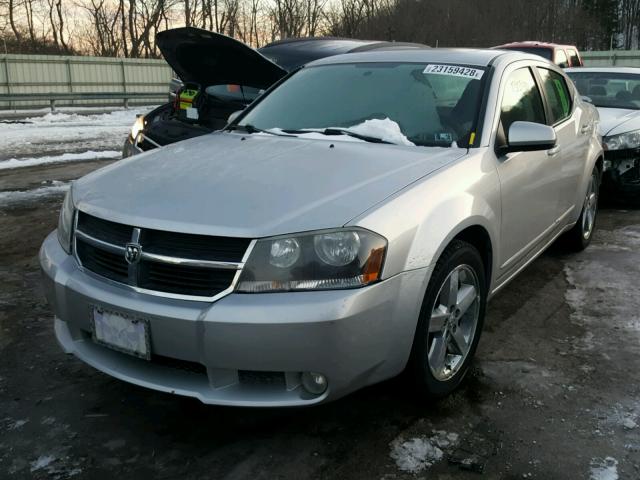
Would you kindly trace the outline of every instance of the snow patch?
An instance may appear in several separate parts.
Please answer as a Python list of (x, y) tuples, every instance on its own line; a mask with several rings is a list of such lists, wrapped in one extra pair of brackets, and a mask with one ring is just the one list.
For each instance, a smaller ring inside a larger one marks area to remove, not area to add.
[(30, 470), (32, 473), (46, 468), (50, 466), (55, 460), (55, 456), (51, 455), (41, 455), (36, 461), (31, 462), (31, 466)]
[(0, 192), (0, 206), (4, 206), (31, 201), (36, 199), (66, 192), (70, 185), (71, 184), (57, 181), (53, 181), (50, 185), (31, 190), (13, 191), (6, 191)]
[(61, 155), (47, 156), (21, 159), (15, 158), (9, 159), (4, 161), (0, 161), (0, 170), (28, 167), (54, 163), (76, 162), (103, 159), (117, 159), (121, 158), (121, 152), (117, 151), (88, 151), (79, 153), (65, 153)]
[(25, 424), (29, 422), (29, 420), (27, 419), (20, 419), (8, 424), (6, 428), (10, 431), (15, 430), (22, 428)]
[[(328, 129), (348, 131), (362, 135), (378, 138), (386, 142), (398, 145), (415, 146), (401, 131), (399, 124), (389, 118), (383, 119), (375, 119), (367, 120), (362, 123), (347, 128), (341, 127), (330, 127)], [(283, 135), (290, 135), (302, 138), (318, 140), (343, 141), (352, 142), (362, 142), (366, 141), (346, 135), (326, 135), (321, 133), (325, 128), (312, 129), (308, 132), (292, 134), (287, 133), (279, 128), (272, 128), (267, 131)], [(263, 135), (270, 135), (267, 133), (260, 133)]]
[(443, 431), (436, 431), (434, 435), (429, 438), (423, 436), (419, 437), (415, 437), (407, 440), (400, 436), (393, 440), (390, 444), (391, 449), (390, 456), (396, 463), (397, 467), (403, 471), (416, 474), (430, 467), (435, 463), (441, 460), (444, 455), (443, 449), (446, 449), (457, 444), (459, 437), (457, 433), (450, 433)]
[(618, 480), (619, 476), (617, 470), (618, 461), (612, 457), (607, 457), (602, 460), (598, 459), (593, 459), (591, 463), (591, 471), (590, 480)]
[(385, 141), (400, 145), (415, 146), (413, 142), (409, 141), (407, 137), (403, 134), (398, 123), (388, 118), (383, 119), (373, 119), (367, 120), (360, 124), (351, 127), (347, 130), (360, 134), (380, 138)]

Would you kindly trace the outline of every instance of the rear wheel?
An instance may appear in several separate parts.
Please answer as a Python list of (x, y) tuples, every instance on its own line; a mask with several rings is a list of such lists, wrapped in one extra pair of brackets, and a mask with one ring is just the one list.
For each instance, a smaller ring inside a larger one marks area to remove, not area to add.
[(456, 240), (446, 249), (437, 263), (427, 289), (414, 341), (410, 365), (416, 385), (421, 392), (431, 397), (440, 397), (448, 395), (460, 384), (466, 374), (478, 343), (483, 324), (486, 305), (487, 289), (484, 266), (478, 250), (468, 243)]
[(590, 243), (595, 229), (598, 206), (600, 182), (600, 173), (597, 167), (594, 167), (583, 203), (581, 214), (576, 224), (565, 235), (565, 240), (570, 249), (576, 251), (583, 251)]

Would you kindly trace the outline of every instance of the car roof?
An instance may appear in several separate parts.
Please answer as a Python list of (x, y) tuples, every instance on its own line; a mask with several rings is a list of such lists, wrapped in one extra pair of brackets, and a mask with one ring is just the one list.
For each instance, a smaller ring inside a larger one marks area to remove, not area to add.
[(640, 74), (640, 68), (632, 67), (581, 67), (579, 68), (569, 68), (565, 69), (565, 72), (570, 73), (574, 72), (581, 73), (593, 73), (600, 72), (619, 73)]
[(503, 55), (539, 60), (539, 58), (528, 54), (512, 52), (503, 52), (495, 50), (483, 49), (407, 48), (389, 48), (365, 52), (351, 53), (324, 58), (310, 63), (314, 66), (330, 64), (372, 62), (406, 62), (429, 63), (460, 64), (464, 65), (487, 66), (496, 58)]
[(491, 47), (496, 49), (505, 48), (524, 48), (528, 47), (535, 48), (571, 48), (577, 50), (577, 49), (574, 45), (551, 43), (552, 42), (530, 41), (522, 41), (518, 42), (513, 42), (494, 47)]

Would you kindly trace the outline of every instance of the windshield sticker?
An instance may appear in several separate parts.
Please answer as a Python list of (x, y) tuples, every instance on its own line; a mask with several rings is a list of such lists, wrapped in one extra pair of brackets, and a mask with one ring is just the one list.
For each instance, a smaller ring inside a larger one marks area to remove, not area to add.
[(485, 72), (479, 69), (461, 66), (450, 65), (430, 64), (423, 70), (424, 75), (428, 73), (432, 74), (454, 76), (475, 79), (480, 80)]
[(435, 136), (435, 141), (438, 142), (452, 143), (453, 142), (453, 138), (451, 134), (447, 132), (442, 132), (444, 133), (436, 133)]

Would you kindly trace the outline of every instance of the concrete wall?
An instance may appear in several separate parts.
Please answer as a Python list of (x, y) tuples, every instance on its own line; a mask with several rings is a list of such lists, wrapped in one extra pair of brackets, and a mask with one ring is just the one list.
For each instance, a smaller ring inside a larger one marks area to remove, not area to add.
[[(164, 60), (70, 56), (26, 55), (5, 54), (0, 56), (0, 93), (27, 93), (78, 92), (158, 92), (158, 101), (153, 103), (166, 101), (169, 83), (173, 72)], [(22, 102), (0, 102), (0, 108), (31, 108), (48, 106), (49, 103), (20, 101)], [(75, 100), (72, 105), (106, 105), (114, 102), (105, 100)], [(146, 99), (139, 102), (131, 101), (132, 104), (151, 103)], [(63, 102), (57, 102), (58, 107), (66, 104)]]
[[(0, 54), (0, 93), (16, 93), (85, 92), (158, 92), (158, 100), (153, 99), (133, 100), (130, 104), (159, 103), (166, 101), (169, 83), (173, 72), (164, 60), (144, 59), (129, 59), (97, 57)], [(583, 52), (583, 58), (587, 66), (631, 66), (640, 67), (640, 51), (612, 51), (610, 52)], [(0, 102), (0, 109), (33, 108), (48, 106), (48, 102), (22, 101), (18, 102)], [(115, 102), (104, 100), (76, 100), (67, 102), (57, 102), (57, 106), (72, 105), (109, 105)]]
[(621, 50), (615, 50), (613, 51), (602, 51), (582, 52), (582, 55), (585, 65), (594, 67), (607, 66), (634, 67), (640, 67), (640, 51), (636, 50), (625, 51)]

